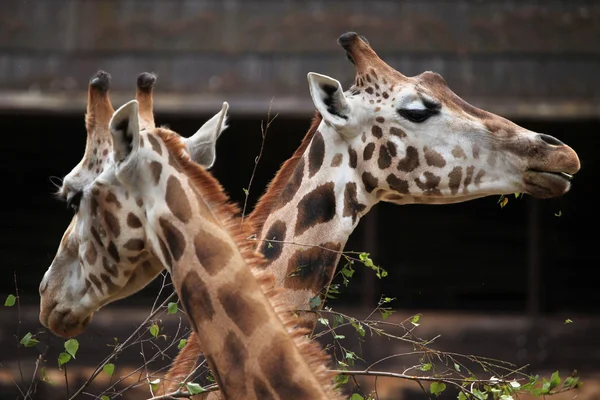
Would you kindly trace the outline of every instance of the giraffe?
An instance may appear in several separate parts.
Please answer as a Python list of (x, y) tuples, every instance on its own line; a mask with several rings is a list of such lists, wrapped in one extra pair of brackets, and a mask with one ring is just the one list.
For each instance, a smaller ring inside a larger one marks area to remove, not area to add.
[[(199, 131), (203, 140), (183, 141), (179, 135), (165, 128), (142, 128), (152, 126), (150, 101), (145, 102), (146, 110), (139, 109), (141, 102), (133, 100), (117, 110), (107, 124), (111, 143), (101, 170), (76, 187), (74, 183), (75, 173), (67, 176), (59, 193), (75, 214), (64, 235), (55, 258), (40, 284), (41, 308), (39, 320), (55, 334), (62, 337), (76, 336), (85, 329), (96, 310), (108, 303), (132, 294), (150, 280), (155, 271), (168, 270), (194, 332), (201, 338), (207, 361), (226, 399), (340, 399), (325, 365), (327, 358), (316, 344), (309, 341), (279, 305), (273, 277), (257, 268), (264, 259), (252, 249), (252, 243), (242, 241), (247, 236), (238, 217), (239, 209), (230, 203), (217, 181), (200, 165), (190, 160), (189, 154), (211, 161), (216, 133)], [(94, 78), (89, 88), (88, 133), (86, 152), (97, 154), (93, 147), (104, 143), (100, 138), (109, 109), (107, 90), (97, 90)], [(220, 132), (225, 128), (226, 107), (206, 124)]]
[[(324, 295), (333, 277), (346, 241), (364, 215), (380, 200), (397, 204), (450, 204), (498, 194), (526, 193), (538, 198), (561, 196), (569, 190), (571, 175), (580, 169), (578, 155), (555, 137), (530, 131), (506, 119), (470, 105), (452, 92), (440, 75), (429, 71), (410, 78), (395, 70), (378, 57), (366, 40), (353, 32), (348, 32), (337, 39), (356, 69), (355, 82), (345, 93), (339, 81), (327, 76), (310, 72), (308, 76), (310, 93), (317, 110), (311, 126), (298, 150), (281, 168), (248, 218), (248, 222), (255, 225), (258, 249), (266, 258), (265, 268), (276, 276), (276, 284), (286, 289), (283, 294), (284, 304), (288, 310), (309, 310), (311, 298)], [(180, 382), (193, 368), (201, 350), (195, 346), (187, 346), (179, 354), (167, 375), (167, 382)], [(298, 324), (312, 331), (317, 314), (298, 311)]]

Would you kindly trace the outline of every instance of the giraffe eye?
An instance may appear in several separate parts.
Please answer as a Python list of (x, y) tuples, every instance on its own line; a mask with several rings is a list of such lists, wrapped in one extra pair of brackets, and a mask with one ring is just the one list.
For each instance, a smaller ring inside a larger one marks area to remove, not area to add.
[(73, 210), (74, 214), (78, 212), (79, 207), (82, 197), (83, 192), (82, 191), (78, 191), (72, 196), (68, 199), (67, 200), (67, 207)]
[(399, 115), (408, 120), (415, 123), (421, 123), (425, 121), (429, 118), (437, 113), (437, 111), (429, 109), (399, 109), (398, 111)]

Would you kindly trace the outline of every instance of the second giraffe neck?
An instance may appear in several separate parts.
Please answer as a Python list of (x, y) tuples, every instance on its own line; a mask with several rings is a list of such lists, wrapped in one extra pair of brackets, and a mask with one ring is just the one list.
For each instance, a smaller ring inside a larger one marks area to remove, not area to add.
[(331, 129), (322, 123), (266, 221), (258, 238), (261, 242), (259, 249), (268, 260), (267, 269), (276, 276), (277, 284), (288, 289), (284, 294), (286, 305), (291, 309), (306, 309), (311, 299), (324, 294), (332, 279), (346, 242), (360, 220), (377, 201), (374, 193), (366, 193), (360, 174), (356, 169), (358, 147), (364, 145), (359, 137), (352, 144), (335, 134), (320, 134), (325, 129)]

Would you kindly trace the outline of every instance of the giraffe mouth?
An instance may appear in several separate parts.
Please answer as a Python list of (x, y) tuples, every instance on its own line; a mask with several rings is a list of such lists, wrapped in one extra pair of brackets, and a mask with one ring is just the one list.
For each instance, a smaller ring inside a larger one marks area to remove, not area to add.
[(531, 169), (525, 174), (524, 181), (526, 188), (526, 192), (537, 198), (549, 198), (558, 197), (564, 194), (570, 190), (573, 175), (565, 172), (554, 172)]
[(553, 176), (565, 179), (565, 180), (570, 181), (575, 177), (573, 176), (575, 175), (564, 172), (556, 172), (544, 171), (532, 169), (529, 170), (534, 173), (551, 175)]

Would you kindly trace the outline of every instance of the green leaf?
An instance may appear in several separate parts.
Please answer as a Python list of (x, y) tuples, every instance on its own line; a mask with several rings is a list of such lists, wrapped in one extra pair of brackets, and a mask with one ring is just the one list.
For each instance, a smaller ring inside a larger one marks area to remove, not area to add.
[(63, 365), (70, 361), (71, 357), (72, 356), (67, 353), (63, 352), (59, 354), (58, 358), (58, 362), (59, 368)]
[(198, 394), (202, 393), (207, 391), (197, 383), (187, 383), (186, 386), (187, 389), (190, 394)]
[(566, 320), (565, 318), (564, 324), (569, 324), (574, 322), (572, 320), (567, 318)]
[(249, 192), (248, 189), (244, 188), (243, 187), (243, 191), (246, 196), (248, 196)]
[(488, 396), (488, 394), (480, 391), (481, 390), (475, 389), (473, 389), (472, 392), (478, 400), (486, 400)]
[(103, 368), (103, 372), (107, 374), (108, 376), (112, 376), (114, 372), (115, 367), (113, 363), (106, 363)]
[(425, 363), (427, 364), (423, 364), (418, 368), (422, 371), (424, 371), (426, 372), (431, 370), (432, 368), (432, 364), (430, 363)]
[(334, 332), (333, 335), (334, 339), (338, 340), (345, 339), (345, 336), (343, 335), (339, 335)]
[(577, 387), (579, 383), (579, 377), (574, 377), (570, 376), (566, 378), (563, 384), (564, 387), (573, 388)]
[(271, 241), (267, 242), (267, 247), (269, 248), (273, 248), (273, 246), (271, 242), (269, 242)]
[(20, 341), (20, 344), (25, 346), (26, 347), (32, 347), (36, 345), (36, 344), (40, 342), (29, 332), (27, 333), (26, 333)]
[(318, 295), (310, 299), (309, 304), (311, 309), (317, 309), (321, 304), (321, 297)]
[(380, 311), (382, 319), (386, 319), (391, 315), (395, 312), (394, 311), (390, 309), (382, 309), (378, 310)]
[(502, 394), (499, 399), (500, 400), (514, 400), (514, 398), (510, 395), (506, 394)]
[(15, 302), (16, 302), (16, 298), (14, 295), (10, 294), (9, 294), (6, 299), (4, 305), (5, 306), (10, 307), (14, 306)]
[(434, 395), (438, 396), (440, 394), (446, 389), (446, 385), (442, 382), (432, 382), (430, 386), (430, 392)]
[(466, 400), (468, 399), (464, 392), (460, 391), (462, 392), (459, 392), (458, 396), (458, 400)]
[(353, 393), (350, 399), (351, 400), (364, 400), (364, 397), (357, 393)]
[(454, 363), (454, 367), (457, 372), (460, 372), (460, 366), (456, 363)]
[(152, 336), (156, 338), (158, 336), (159, 330), (159, 326), (155, 323), (154, 323), (149, 327), (149, 331)]
[(110, 397), (106, 396), (107, 395), (102, 395), (101, 398), (101, 400), (110, 400)]
[(354, 327), (356, 331), (361, 337), (365, 337), (365, 332), (364, 327), (358, 322), (355, 321), (351, 322), (351, 323), (353, 327)]
[(334, 377), (334, 381), (335, 383), (338, 387), (345, 384), (349, 381), (349, 376), (347, 375), (343, 375), (339, 374)]
[(343, 316), (342, 316), (338, 314), (334, 314), (333, 319), (333, 328), (335, 328), (341, 324), (342, 324), (344, 320)]
[(550, 385), (550, 389), (552, 389), (556, 387), (561, 384), (561, 379), (559, 375), (559, 371), (555, 371), (551, 376)]
[(318, 317), (318, 322), (322, 324), (323, 325), (328, 326), (329, 324), (329, 320), (326, 318), (320, 317), (319, 319)]
[(547, 379), (543, 378), (542, 388), (541, 389), (543, 394), (546, 394), (550, 391), (551, 387), (551, 382), (546, 380)]
[(168, 314), (176, 314), (178, 310), (177, 303), (173, 302), (169, 302), (168, 305)]
[(75, 355), (78, 351), (79, 345), (78, 341), (75, 339), (69, 339), (64, 343), (64, 347), (69, 355), (71, 355), (73, 359), (76, 359)]
[(180, 350), (187, 344), (187, 339), (181, 339), (178, 344), (177, 348)]
[(558, 212), (554, 214), (556, 217), (560, 217), (562, 216), (562, 212), (560, 209)]
[(416, 315), (412, 317), (411, 322), (413, 325), (418, 327), (419, 325), (420, 315)]

